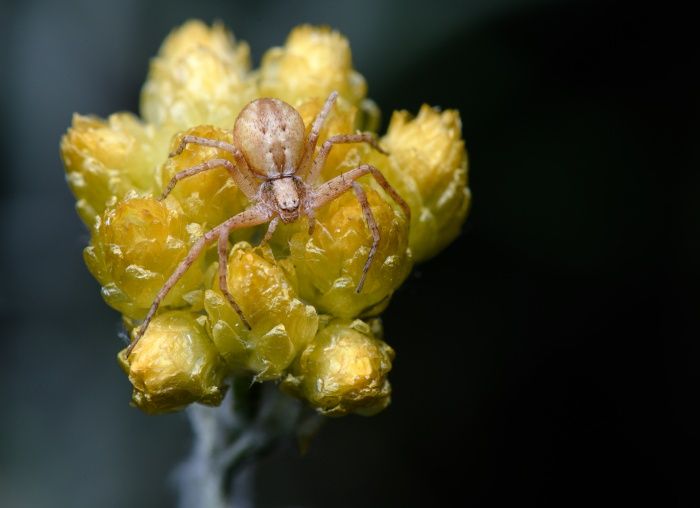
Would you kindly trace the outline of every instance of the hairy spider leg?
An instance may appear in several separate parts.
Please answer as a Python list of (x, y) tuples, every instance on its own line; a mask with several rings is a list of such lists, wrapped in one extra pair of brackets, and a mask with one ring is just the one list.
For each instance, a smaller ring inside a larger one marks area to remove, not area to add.
[(313, 162), (307, 181), (312, 184), (317, 180), (331, 150), (335, 144), (358, 143), (368, 143), (374, 149), (383, 154), (388, 154), (379, 146), (374, 134), (365, 132), (367, 133), (345, 134), (335, 135), (327, 139), (323, 144), (318, 154)]
[(281, 219), (277, 216), (272, 219), (269, 224), (266, 232), (260, 244), (264, 244), (268, 242), (272, 237)]
[(176, 173), (169, 182), (166, 188), (158, 199), (161, 201), (167, 197), (179, 181), (183, 179), (211, 169), (224, 166), (231, 175), (238, 186), (251, 201), (255, 198), (255, 193), (250, 194), (239, 182), (241, 174), (237, 172), (237, 167), (232, 163), (225, 159), (212, 159)]
[(362, 208), (365, 219), (373, 235), (373, 244), (363, 270), (360, 282), (356, 289), (357, 294), (361, 291), (367, 273), (373, 260), (377, 245), (379, 241), (379, 231), (377, 227), (365, 194), (356, 180), (370, 173), (375, 180), (392, 198), (402, 209), (408, 222), (410, 222), (410, 208), (377, 168), (367, 164), (365, 164), (346, 172), (316, 187), (311, 193), (312, 204), (310, 208), (316, 209), (328, 203), (353, 187)]
[(239, 316), (246, 328), (250, 330), (251, 326), (245, 317), (241, 309), (228, 290), (227, 280), (228, 258), (228, 240), (231, 229), (222, 229), (219, 236), (218, 245), (218, 254), (219, 264), (218, 268), (219, 284), (222, 293)]
[(266, 206), (258, 205), (250, 208), (229, 219), (207, 232), (194, 243), (186, 257), (181, 262), (159, 291), (156, 296), (142, 324), (136, 333), (133, 341), (128, 347), (126, 351), (127, 358), (146, 331), (160, 304), (189, 268), (208, 246), (224, 232), (227, 234), (236, 229), (256, 226), (268, 222), (272, 214)]
[(410, 207), (386, 179), (379, 169), (369, 164), (364, 164), (353, 169), (343, 173), (320, 185), (312, 190), (312, 208), (316, 209), (331, 201), (349, 189), (354, 181), (370, 173), (375, 180), (392, 198), (402, 209), (407, 220), (410, 221), (411, 215)]
[(326, 100), (322, 108), (314, 120), (307, 138), (305, 150), (298, 170), (297, 175), (303, 178), (306, 174), (308, 172), (321, 130), (338, 96), (338, 91), (333, 91)]
[[(232, 164), (231, 162), (224, 159), (213, 159), (217, 161), (225, 161), (214, 166), (197, 171), (192, 174), (219, 166), (225, 166), (233, 178), (238, 187), (241, 189), (248, 199), (252, 201), (256, 197), (259, 184), (258, 179), (252, 174), (242, 153), (235, 145), (222, 141), (190, 135), (182, 136), (178, 148), (169, 154), (171, 158), (181, 154), (187, 144), (197, 144), (220, 149), (232, 154), (236, 158), (237, 165)], [(168, 186), (168, 193), (177, 182), (176, 178), (180, 174), (194, 168), (190, 168), (175, 175)], [(179, 178), (181, 179), (191, 175), (188, 174)]]
[(306, 218), (307, 216), (308, 228), (308, 235), (312, 235), (314, 231), (316, 222), (315, 214), (314, 210), (310, 207), (308, 207), (308, 208), (305, 212)]
[(375, 255), (380, 239), (380, 233), (373, 215), (366, 195), (362, 187), (357, 181), (353, 181), (352, 186), (356, 196), (361, 206), (364, 216), (373, 238), (373, 242), (362, 272), (361, 278), (356, 288), (355, 292), (359, 294), (363, 288), (366, 277)]

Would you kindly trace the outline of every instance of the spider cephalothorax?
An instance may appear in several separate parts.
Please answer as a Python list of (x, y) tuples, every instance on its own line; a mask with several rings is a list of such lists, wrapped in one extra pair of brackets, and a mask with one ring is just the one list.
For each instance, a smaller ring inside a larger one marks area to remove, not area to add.
[(218, 239), (219, 285), (223, 294), (248, 328), (249, 324), (227, 287), (226, 275), (228, 238), (232, 230), (269, 223), (263, 242), (268, 241), (279, 222), (290, 223), (305, 215), (308, 219), (310, 231), (314, 226), (314, 211), (344, 193), (352, 187), (360, 203), (366, 222), (372, 233), (373, 242), (356, 291), (361, 291), (379, 241), (379, 232), (364, 191), (355, 180), (370, 173), (377, 182), (400, 206), (410, 221), (410, 208), (374, 165), (363, 164), (319, 185), (315, 183), (333, 145), (340, 143), (368, 143), (376, 150), (383, 152), (370, 133), (342, 134), (329, 137), (314, 156), (320, 130), (337, 97), (337, 92), (332, 92), (315, 119), (307, 137), (302, 117), (292, 106), (278, 99), (264, 98), (252, 101), (239, 113), (233, 128), (233, 144), (201, 137), (185, 135), (171, 157), (179, 155), (188, 143), (214, 147), (232, 154), (237, 164), (222, 158), (213, 159), (179, 172), (172, 178), (160, 198), (164, 199), (181, 179), (218, 167), (225, 167), (241, 190), (252, 203), (249, 208), (218, 225), (199, 238), (157, 294), (142, 324), (126, 352), (128, 356), (144, 333), (163, 299), (208, 245)]

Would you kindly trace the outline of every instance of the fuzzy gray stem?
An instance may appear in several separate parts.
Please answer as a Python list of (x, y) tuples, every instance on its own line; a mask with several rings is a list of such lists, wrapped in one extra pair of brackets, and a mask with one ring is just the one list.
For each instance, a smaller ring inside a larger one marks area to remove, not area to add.
[(245, 379), (235, 379), (231, 389), (219, 407), (210, 407), (194, 404), (187, 409), (194, 435), (194, 444), (190, 457), (176, 469), (176, 480), (179, 493), (179, 508), (253, 508), (254, 461), (281, 439), (296, 434), (302, 414), (302, 403), (283, 394), (270, 383), (251, 386), (250, 381)]

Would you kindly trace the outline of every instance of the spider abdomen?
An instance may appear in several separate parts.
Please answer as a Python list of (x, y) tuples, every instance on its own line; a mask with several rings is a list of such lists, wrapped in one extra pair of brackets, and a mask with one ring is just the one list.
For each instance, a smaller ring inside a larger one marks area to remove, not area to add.
[(303, 155), (305, 132), (304, 124), (300, 115), (293, 107), (281, 100), (272, 98), (261, 98), (253, 101), (242, 110), (236, 120), (233, 131), (234, 142), (243, 154), (251, 170), (260, 175), (268, 178), (283, 175), (290, 175), (295, 173)]

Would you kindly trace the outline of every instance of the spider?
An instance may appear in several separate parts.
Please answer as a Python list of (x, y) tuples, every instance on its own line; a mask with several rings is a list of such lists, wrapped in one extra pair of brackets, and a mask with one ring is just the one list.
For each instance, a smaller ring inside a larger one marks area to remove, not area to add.
[(374, 239), (355, 292), (360, 294), (380, 240), (379, 230), (370, 208), (365, 192), (355, 180), (369, 173), (402, 209), (406, 218), (410, 221), (410, 208), (377, 168), (368, 164), (363, 164), (321, 184), (314, 185), (333, 145), (341, 143), (366, 143), (379, 152), (384, 153), (371, 133), (363, 133), (334, 135), (326, 140), (314, 157), (320, 131), (338, 96), (338, 92), (332, 92), (316, 117), (306, 138), (304, 123), (298, 111), (284, 101), (273, 98), (262, 98), (251, 101), (238, 115), (233, 128), (233, 144), (208, 138), (186, 135), (169, 157), (177, 157), (188, 143), (214, 147), (232, 154), (237, 164), (222, 158), (215, 158), (176, 173), (169, 182), (159, 199), (164, 200), (180, 180), (219, 167), (226, 168), (237, 185), (250, 201), (251, 206), (208, 231), (193, 244), (189, 252), (158, 292), (141, 326), (126, 351), (127, 357), (143, 335), (162, 301), (187, 270), (211, 243), (217, 240), (219, 263), (218, 269), (219, 285), (224, 296), (240, 317), (246, 328), (252, 328), (227, 287), (227, 255), (229, 234), (234, 230), (270, 223), (261, 243), (270, 239), (280, 221), (286, 224), (294, 222), (304, 216), (308, 218), (310, 235), (315, 225), (314, 212), (352, 187), (361, 206), (364, 217)]

